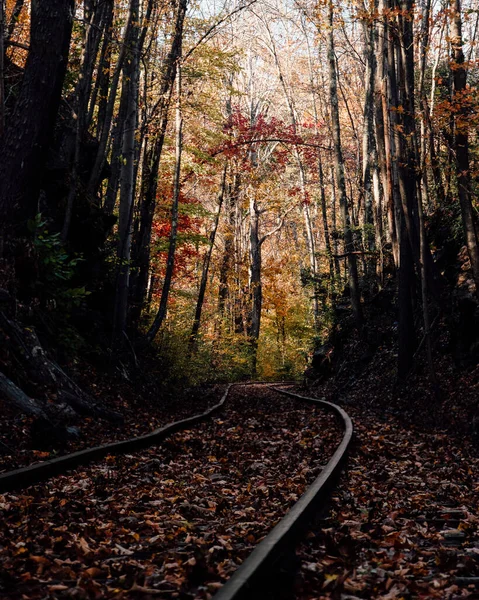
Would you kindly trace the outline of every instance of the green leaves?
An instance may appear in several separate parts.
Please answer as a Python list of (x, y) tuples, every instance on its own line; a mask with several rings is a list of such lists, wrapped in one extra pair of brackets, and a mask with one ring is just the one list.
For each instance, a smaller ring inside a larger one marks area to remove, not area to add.
[(52, 233), (47, 229), (48, 221), (43, 218), (40, 212), (34, 218), (28, 221), (27, 227), (34, 237), (34, 246), (37, 254), (39, 265), (39, 279), (38, 284), (47, 300), (52, 298), (57, 305), (68, 310), (73, 306), (79, 306), (89, 293), (84, 286), (71, 288), (68, 284), (74, 277), (77, 267), (84, 259), (79, 255), (70, 256), (64, 249), (59, 232)]

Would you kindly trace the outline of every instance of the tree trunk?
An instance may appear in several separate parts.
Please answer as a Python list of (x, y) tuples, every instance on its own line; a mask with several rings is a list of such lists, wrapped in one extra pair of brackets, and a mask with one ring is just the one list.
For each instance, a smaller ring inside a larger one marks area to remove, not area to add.
[(52, 137), (68, 60), (74, 9), (74, 0), (52, 0), (47, 3), (41, 0), (32, 0), (31, 7), (30, 47), (15, 109), (8, 121), (0, 147), (0, 209), (1, 221), (0, 240), (4, 233), (6, 225), (14, 218), (23, 224), (37, 212), (37, 202), (48, 146)]
[[(90, 175), (87, 190), (90, 195), (95, 196), (101, 182), (101, 176), (106, 159), (108, 142), (110, 138), (110, 132), (115, 106), (121, 73), (122, 73), (124, 61), (134, 37), (138, 35), (138, 24), (131, 19), (138, 0), (130, 0), (130, 5), (129, 16), (116, 65), (110, 84), (108, 99), (105, 110), (104, 121), (101, 126), (101, 134), (93, 168)], [(132, 44), (137, 46), (137, 41)]]
[(253, 378), (256, 376), (257, 368), (257, 351), (261, 320), (262, 298), (262, 289), (261, 272), (262, 262), (261, 241), (259, 235), (259, 218), (260, 214), (252, 191), (250, 202), (250, 294), (252, 299), (251, 314), (248, 330), (251, 347), (251, 371)]
[(453, 104), (459, 105), (459, 110), (454, 119), (454, 146), (457, 182), (463, 226), (474, 279), (476, 287), (476, 294), (479, 299), (479, 246), (476, 220), (472, 204), (471, 176), (469, 156), (468, 123), (465, 102), (467, 70), (464, 61), (462, 30), (461, 5), (460, 0), (451, 0), (451, 38), (452, 56), (451, 67), (454, 93), (453, 98)]
[(0, 371), (0, 397), (2, 397), (11, 405), (12, 405), (21, 413), (47, 419), (47, 415), (37, 402), (28, 396)]
[(78, 188), (78, 172), (80, 164), (81, 150), (87, 129), (88, 105), (91, 92), (93, 72), (101, 39), (101, 31), (100, 26), (104, 5), (90, 6), (89, 17), (85, 13), (85, 27), (84, 42), (79, 79), (74, 94), (73, 105), (76, 115), (75, 146), (73, 162), (70, 174), (70, 186), (61, 237), (63, 244), (67, 240), (73, 212), (73, 208)]
[[(364, 35), (366, 42), (366, 84), (363, 114), (364, 118), (363, 143), (363, 156), (362, 175), (364, 194), (364, 248), (366, 252), (374, 253), (375, 249), (374, 215), (373, 188), (373, 174), (375, 166), (374, 160), (376, 153), (374, 133), (374, 86), (376, 66), (374, 31), (373, 23), (370, 14), (368, 20), (364, 25)], [(366, 261), (366, 275), (369, 286), (373, 289), (376, 267), (372, 258)]]
[(86, 126), (89, 128), (92, 121), (98, 97), (98, 110), (96, 126), (96, 134), (97, 138), (101, 138), (102, 132), (106, 117), (110, 77), (112, 47), (111, 34), (114, 12), (114, 4), (113, 0), (105, 0), (105, 7), (103, 13), (102, 29), (103, 31), (103, 41), (99, 59), (96, 80), (90, 103)]
[(224, 167), (218, 197), (217, 212), (209, 240), (209, 245), (203, 265), (202, 274), (196, 307), (194, 319), (190, 340), (190, 348), (193, 349), (195, 345), (200, 325), (202, 311), (207, 284), (211, 259), (213, 251), (223, 203), (226, 187), (227, 162)]
[[(326, 253), (328, 258), (330, 275), (331, 281), (333, 281), (335, 274), (334, 262), (327, 215), (327, 211), (325, 187), (324, 175), (321, 156), (318, 152), (318, 179), (320, 191), (320, 198), (321, 212)], [(339, 275), (339, 269), (336, 270), (336, 275)]]
[(337, 88), (337, 77), (334, 47), (333, 14), (333, 3), (329, 0), (329, 34), (328, 56), (330, 79), (330, 97), (334, 150), (334, 161), (339, 199), (343, 225), (345, 252), (347, 256), (349, 287), (353, 314), (358, 327), (362, 326), (362, 311), (360, 301), (359, 284), (356, 257), (353, 253), (354, 249), (347, 198), (344, 171), (344, 166), (341, 142), (339, 112)]
[[(18, 364), (22, 365), (27, 377), (29, 385), (33, 385), (41, 396), (51, 397), (53, 393), (57, 398), (56, 408), (61, 403), (67, 404), (78, 414), (100, 417), (119, 422), (123, 418), (117, 413), (103, 408), (88, 394), (81, 389), (63, 370), (60, 366), (48, 357), (33, 327), (23, 327), (15, 321), (10, 320), (0, 311), (0, 328), (8, 335), (10, 348)], [(18, 400), (22, 400), (21, 395), (10, 386), (12, 393)], [(16, 398), (11, 398), (12, 402)], [(50, 412), (45, 408), (45, 412)]]
[(116, 207), (121, 176), (123, 160), (122, 151), (124, 135), (124, 127), (127, 116), (129, 97), (129, 92), (131, 87), (128, 74), (124, 72), (122, 83), (122, 87), (118, 112), (112, 131), (110, 142), (111, 147), (110, 160), (111, 171), (107, 186), (105, 198), (103, 203), (103, 207), (107, 215), (112, 215)]
[(5, 73), (4, 71), (5, 57), (5, 0), (0, 0), (0, 140), (3, 135), (5, 126)]
[(219, 281), (218, 312), (221, 318), (225, 317), (226, 306), (230, 293), (229, 279), (235, 252), (234, 234), (235, 230), (235, 210), (238, 200), (241, 183), (241, 179), (239, 174), (235, 174), (233, 178), (233, 182), (228, 188), (226, 210), (227, 228), (225, 233), (225, 237), (223, 255), (220, 268)]
[(175, 24), (170, 49), (163, 67), (160, 89), (157, 120), (158, 124), (157, 133), (152, 139), (150, 149), (145, 148), (145, 159), (143, 165), (140, 198), (140, 221), (137, 234), (135, 237), (132, 252), (137, 273), (132, 284), (132, 323), (138, 323), (145, 299), (150, 269), (150, 248), (151, 234), (156, 203), (158, 173), (168, 121), (168, 115), (179, 61), (181, 56), (184, 22), (187, 6), (187, 0), (178, 0), (175, 18)]
[(131, 0), (130, 9), (130, 19), (132, 29), (124, 74), (125, 82), (128, 87), (126, 117), (123, 127), (120, 197), (117, 256), (119, 264), (119, 269), (115, 302), (115, 317), (114, 330), (117, 337), (126, 333), (128, 314), (128, 308), (132, 227), (132, 223), (135, 183), (135, 165), (136, 133), (138, 118), (138, 95), (140, 60), (139, 35), (139, 0)]
[(145, 342), (149, 344), (153, 341), (161, 327), (166, 316), (169, 296), (171, 288), (175, 259), (175, 255), (177, 242), (179, 201), (181, 183), (180, 179), (181, 175), (181, 166), (183, 143), (183, 121), (181, 99), (182, 87), (180, 63), (181, 57), (181, 43), (178, 54), (178, 60), (176, 78), (176, 91), (177, 95), (176, 106), (176, 153), (172, 203), (171, 216), (171, 228), (169, 240), (169, 246), (165, 276), (159, 308), (156, 316), (148, 332), (145, 337)]

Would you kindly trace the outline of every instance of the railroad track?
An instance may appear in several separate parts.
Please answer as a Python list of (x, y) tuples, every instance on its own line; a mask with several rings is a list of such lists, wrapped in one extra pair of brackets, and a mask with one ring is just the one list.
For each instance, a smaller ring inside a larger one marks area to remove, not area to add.
[[(302, 402), (306, 402), (333, 412), (340, 421), (344, 433), (341, 442), (328, 462), (298, 501), (294, 503), (288, 512), (255, 548), (223, 586), (214, 596), (216, 600), (229, 600), (255, 597), (261, 595), (263, 590), (268, 588), (276, 566), (281, 557), (299, 537), (312, 517), (328, 499), (334, 484), (344, 462), (353, 431), (351, 420), (339, 406), (323, 401), (301, 396), (277, 387), (284, 384), (269, 385), (262, 384), (277, 394)], [(124, 441), (100, 446), (0, 475), (0, 493), (23, 489), (31, 485), (45, 482), (52, 477), (112, 455), (128, 453), (165, 442), (173, 433), (188, 430), (198, 423), (207, 420), (223, 408), (233, 388), (240, 388), (246, 384), (233, 384), (228, 386), (219, 403), (201, 414), (168, 425), (150, 434)], [(133, 553), (126, 551), (127, 556)]]

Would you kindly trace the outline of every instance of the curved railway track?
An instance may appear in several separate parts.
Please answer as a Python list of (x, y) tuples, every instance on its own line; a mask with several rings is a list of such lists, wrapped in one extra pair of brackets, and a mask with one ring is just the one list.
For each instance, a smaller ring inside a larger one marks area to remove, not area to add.
[[(303, 494), (291, 507), (289, 511), (260, 542), (215, 595), (216, 600), (234, 600), (257, 597), (270, 588), (271, 578), (281, 557), (298, 539), (313, 515), (327, 502), (333, 486), (342, 468), (353, 433), (352, 423), (348, 415), (339, 407), (325, 401), (309, 398), (278, 388), (279, 384), (247, 384), (266, 386), (277, 394), (333, 412), (339, 420), (344, 432), (340, 443), (327, 463), (323, 465), (320, 473)], [(49, 461), (0, 475), (0, 494), (8, 491), (23, 489), (34, 484), (44, 483), (53, 476), (70, 471), (107, 456), (128, 453), (164, 442), (174, 433), (189, 430), (198, 423), (207, 420), (223, 408), (233, 388), (241, 387), (246, 384), (232, 384), (228, 386), (219, 403), (201, 414), (168, 425), (147, 435), (125, 441), (108, 444), (85, 450)], [(217, 428), (223, 421), (217, 420)]]

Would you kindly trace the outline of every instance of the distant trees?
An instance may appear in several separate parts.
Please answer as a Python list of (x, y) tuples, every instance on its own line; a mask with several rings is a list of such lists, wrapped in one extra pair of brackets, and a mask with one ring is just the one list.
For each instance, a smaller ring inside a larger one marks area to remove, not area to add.
[[(348, 304), (358, 336), (368, 327), (364, 307), (391, 278), (398, 281), (398, 372), (402, 378), (410, 371), (419, 348), (426, 347), (432, 377), (432, 324), (444, 308), (442, 294), (448, 286), (431, 251), (436, 221), (449, 231), (456, 251), (465, 244), (477, 293), (479, 266), (477, 207), (477, 27), (469, 18), (469, 0), (453, 0), (439, 8), (427, 0), (375, 0), (366, 6), (353, 2), (346, 8), (335, 0), (297, 6), (283, 2), (239, 4), (202, 19), (186, 0), (172, 2), (96, 0), (68, 1), (6, 0), (0, 3), (0, 208), (2, 237), (28, 236), (26, 222), (33, 219), (31, 244), (39, 237), (38, 222), (54, 237), (49, 265), (68, 262), (84, 309), (102, 320), (103, 344), (129, 351), (178, 334), (191, 352), (207, 347), (219, 361), (223, 340), (242, 348), (250, 373), (255, 373), (265, 356), (262, 343), (281, 346), (281, 364), (286, 365), (286, 346), (296, 362), (303, 360), (306, 343), (293, 343), (294, 336), (324, 342), (344, 304)], [(292, 301), (273, 302), (271, 289), (278, 290), (278, 269), (280, 264)], [(1, 251), (10, 265), (19, 259), (6, 244)], [(32, 299), (42, 286), (29, 286)]]

